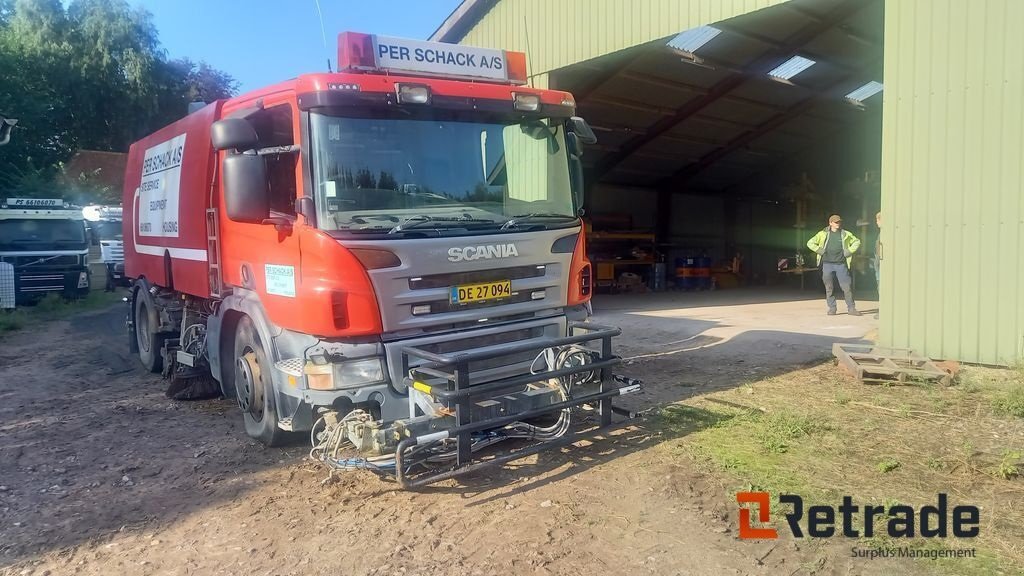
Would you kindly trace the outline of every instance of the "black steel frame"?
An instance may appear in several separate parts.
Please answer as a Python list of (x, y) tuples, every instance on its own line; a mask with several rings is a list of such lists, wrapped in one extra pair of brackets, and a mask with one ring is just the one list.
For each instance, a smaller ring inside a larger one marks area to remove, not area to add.
[[(568, 337), (510, 344), (499, 349), (439, 354), (409, 346), (402, 350), (403, 373), (408, 374), (407, 386), (412, 387), (413, 382), (431, 382), (429, 395), (455, 406), (455, 426), (448, 430), (403, 439), (396, 448), (396, 479), (403, 489), (418, 488), (463, 474), (499, 465), (546, 450), (569, 444), (611, 425), (613, 412), (629, 417), (635, 415), (612, 405), (612, 398), (636, 391), (642, 386), (639, 381), (611, 375), (610, 369), (621, 362), (620, 358), (612, 354), (611, 339), (621, 333), (621, 329), (589, 323), (573, 322), (568, 325)], [(473, 462), (472, 433), (494, 429), (516, 421), (534, 418), (584, 404), (598, 404), (599, 426), (584, 433), (569, 433), (556, 440), (541, 442), (480, 462)], [(562, 377), (585, 372), (597, 372), (597, 392), (540, 408), (472, 422), (470, 414), (474, 399), (494, 396), (500, 393), (552, 378)], [(533, 374), (528, 373), (474, 385), (470, 385), (470, 363), (530, 352), (540, 353), (545, 349), (599, 341), (600, 353), (591, 363)], [(453, 467), (443, 472), (412, 478), (408, 474), (407, 450), (417, 446), (428, 446), (448, 439), (455, 439), (456, 462)], [(417, 358), (426, 362), (410, 369), (410, 358)], [(613, 381), (627, 384), (621, 387), (609, 386)]]

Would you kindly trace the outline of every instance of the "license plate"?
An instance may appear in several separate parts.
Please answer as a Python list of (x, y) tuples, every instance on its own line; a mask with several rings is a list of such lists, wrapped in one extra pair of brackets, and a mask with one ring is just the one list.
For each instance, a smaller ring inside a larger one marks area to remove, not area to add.
[(464, 304), (505, 298), (511, 296), (511, 282), (508, 280), (487, 283), (453, 286), (450, 292), (450, 302), (454, 304)]

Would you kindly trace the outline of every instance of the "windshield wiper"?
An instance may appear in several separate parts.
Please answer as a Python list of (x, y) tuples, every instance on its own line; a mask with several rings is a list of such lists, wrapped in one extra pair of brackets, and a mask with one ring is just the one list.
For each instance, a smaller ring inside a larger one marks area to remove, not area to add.
[(576, 217), (564, 214), (552, 213), (531, 213), (529, 214), (517, 215), (512, 217), (502, 224), (501, 229), (504, 230), (517, 227), (522, 223), (533, 219), (548, 218), (556, 218), (576, 220)]
[(498, 222), (488, 219), (480, 219), (469, 217), (446, 218), (434, 217), (427, 215), (417, 215), (408, 218), (403, 221), (389, 230), (387, 234), (393, 234), (416, 228), (433, 227), (437, 228), (446, 227), (457, 227), (469, 224), (485, 224), (494, 225)]

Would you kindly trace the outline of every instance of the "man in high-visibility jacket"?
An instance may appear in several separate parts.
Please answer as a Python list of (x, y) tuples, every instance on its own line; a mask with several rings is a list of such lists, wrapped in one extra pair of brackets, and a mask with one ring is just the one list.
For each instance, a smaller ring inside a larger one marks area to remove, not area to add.
[(821, 267), (828, 308), (828, 316), (837, 314), (834, 290), (833, 273), (838, 281), (844, 295), (849, 316), (861, 316), (856, 309), (852, 291), (852, 283), (850, 271), (852, 256), (860, 247), (861, 242), (854, 234), (842, 228), (842, 218), (838, 215), (831, 215), (828, 221), (828, 226), (819, 232), (807, 242), (807, 247), (816, 253), (818, 265)]

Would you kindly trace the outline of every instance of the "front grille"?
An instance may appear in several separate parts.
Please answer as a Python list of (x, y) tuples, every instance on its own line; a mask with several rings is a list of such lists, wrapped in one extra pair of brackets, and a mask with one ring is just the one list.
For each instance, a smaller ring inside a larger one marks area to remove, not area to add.
[[(502, 349), (516, 342), (531, 341), (542, 341), (548, 338), (557, 338), (565, 335), (565, 316), (554, 316), (546, 318), (538, 318), (532, 313), (505, 317), (499, 321), (483, 323), (469, 322), (457, 324), (431, 325), (433, 329), (444, 330), (411, 338), (384, 338), (384, 345), (388, 359), (388, 370), (393, 384), (400, 390), (404, 389), (408, 369), (422, 364), (423, 360), (416, 358), (407, 358), (411, 365), (403, 366), (402, 348), (411, 346), (435, 353), (448, 355), (483, 349)], [(530, 363), (535, 359), (535, 355), (510, 358), (505, 356), (503, 364), (511, 361), (512, 365), (473, 364), (470, 377), (474, 383), (528, 372)]]
[(58, 291), (64, 290), (65, 284), (65, 278), (63, 274), (22, 274), (18, 276), (19, 291), (24, 292), (35, 292)]
[(542, 277), (546, 274), (546, 265), (530, 265), (524, 266), (462, 272), (432, 275), (409, 279), (409, 288), (415, 290), (438, 288), (446, 288), (454, 286), (479, 283)]
[(33, 268), (37, 267), (44, 268), (76, 266), (80, 264), (79, 256), (75, 255), (62, 255), (57, 257), (43, 256), (6, 256), (0, 257), (0, 261), (6, 262), (14, 265), (17, 270), (23, 267), (29, 268)]
[(483, 336), (475, 336), (468, 338), (448, 340), (431, 344), (423, 344), (418, 348), (437, 354), (444, 354), (471, 349), (510, 343), (542, 336), (544, 332), (544, 326), (539, 326)]

